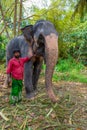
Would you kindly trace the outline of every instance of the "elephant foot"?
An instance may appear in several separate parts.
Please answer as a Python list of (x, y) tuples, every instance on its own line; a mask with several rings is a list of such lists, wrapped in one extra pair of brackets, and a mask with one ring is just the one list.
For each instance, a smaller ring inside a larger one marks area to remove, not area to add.
[(31, 99), (35, 98), (35, 97), (37, 94), (37, 90), (34, 91), (34, 92), (27, 94), (26, 93), (26, 98)]
[(33, 91), (32, 93), (26, 94), (26, 98), (31, 99), (35, 97), (35, 93)]
[(39, 90), (35, 89), (34, 90), (35, 95), (37, 95), (38, 91)]
[(51, 100), (51, 101), (55, 103), (59, 101), (59, 98), (55, 96), (55, 95), (52, 89), (48, 89), (47, 91), (48, 95)]

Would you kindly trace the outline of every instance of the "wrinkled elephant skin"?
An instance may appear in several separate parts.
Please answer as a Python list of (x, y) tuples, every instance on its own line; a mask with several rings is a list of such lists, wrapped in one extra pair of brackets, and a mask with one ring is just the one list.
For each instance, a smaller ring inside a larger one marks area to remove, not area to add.
[(48, 21), (42, 20), (35, 22), (35, 25), (30, 25), (23, 28), (21, 30), (23, 33), (23, 35), (17, 37), (11, 40), (7, 47), (7, 63), (8, 65), (8, 61), (13, 57), (12, 50), (16, 48), (21, 50), (21, 57), (24, 57), (28, 55), (30, 51), (31, 52), (34, 53), (36, 56), (30, 61), (25, 64), (24, 71), (24, 83), (26, 91), (26, 94), (28, 98), (29, 98), (33, 97), (35, 93), (34, 93), (37, 89), (37, 84), (41, 69), (41, 68), (43, 61), (44, 60), (46, 64), (45, 80), (45, 84), (47, 92), (48, 95), (51, 100), (51, 101), (56, 102), (57, 100), (57, 99), (52, 89), (52, 79), (54, 68), (56, 64), (58, 57), (58, 35), (53, 25), (53, 24)]

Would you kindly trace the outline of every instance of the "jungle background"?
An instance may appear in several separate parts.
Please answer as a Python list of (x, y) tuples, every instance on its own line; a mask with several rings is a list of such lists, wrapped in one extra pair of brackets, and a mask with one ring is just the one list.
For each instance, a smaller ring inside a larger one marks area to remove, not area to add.
[[(0, 130), (6, 130), (4, 129), (11, 130), (87, 130), (87, 0), (42, 0), (44, 1), (39, 0), (33, 1), (35, 0), (0, 0), (0, 100)], [(16, 36), (21, 35), (20, 28), (30, 24), (35, 24), (36, 21), (41, 19), (48, 20), (52, 22), (58, 32), (59, 38), (58, 42), (59, 46), (59, 56), (57, 64), (54, 71), (53, 80), (53, 84), (56, 95), (60, 97), (60, 102), (55, 104), (52, 103), (48, 98), (46, 94), (44, 79), (45, 71), (45, 66), (43, 62), (43, 64), (41, 73), (38, 85), (38, 94), (34, 100), (29, 100), (25, 98), (25, 89), (23, 92), (23, 101), (15, 106), (11, 106), (9, 103), (9, 98), (10, 88), (3, 88), (3, 84), (5, 80), (6, 74), (5, 60), (6, 58), (6, 46), (10, 40)]]

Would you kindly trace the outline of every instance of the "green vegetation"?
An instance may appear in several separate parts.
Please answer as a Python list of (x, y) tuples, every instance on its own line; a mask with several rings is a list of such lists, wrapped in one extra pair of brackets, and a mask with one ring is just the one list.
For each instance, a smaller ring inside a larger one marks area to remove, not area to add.
[[(78, 82), (87, 83), (87, 76), (86, 71), (87, 71), (83, 64), (79, 62), (75, 62), (77, 61), (75, 60), (71, 57), (67, 58), (69, 59), (59, 59), (58, 64), (56, 65), (53, 77), (53, 81), (57, 81), (55, 82), (60, 81), (71, 81)], [(43, 65), (42, 67), (45, 72), (45, 67), (47, 66)], [(42, 76), (44, 74), (42, 70)]]
[(1, 37), (0, 35), (0, 61), (1, 61), (5, 60), (6, 48), (7, 42), (8, 44), (8, 40), (5, 36)]

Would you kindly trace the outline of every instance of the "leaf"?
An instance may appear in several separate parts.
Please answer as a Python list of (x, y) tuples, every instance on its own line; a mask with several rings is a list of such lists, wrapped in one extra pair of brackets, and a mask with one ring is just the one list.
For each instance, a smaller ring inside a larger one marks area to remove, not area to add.
[(1, 112), (0, 111), (0, 116), (6, 121), (10, 120)]
[(46, 116), (46, 117), (50, 117), (48, 116), (52, 113), (53, 109), (52, 107)]

